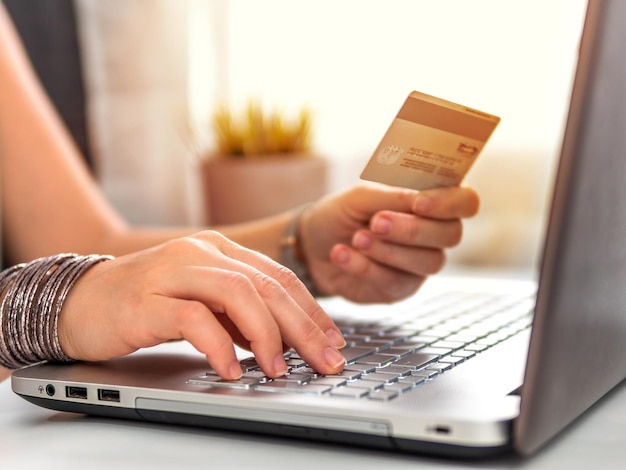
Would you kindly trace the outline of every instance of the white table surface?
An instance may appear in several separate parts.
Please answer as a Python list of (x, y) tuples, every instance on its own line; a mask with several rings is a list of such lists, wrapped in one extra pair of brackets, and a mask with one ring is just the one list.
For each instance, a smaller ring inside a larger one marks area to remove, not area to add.
[(13, 393), (8, 379), (0, 383), (0, 470), (36, 469), (41, 470), (108, 469), (185, 469), (189, 468), (278, 469), (284, 468), (311, 469), (360, 468), (359, 470), (388, 468), (399, 469), (518, 468), (541, 469), (626, 469), (626, 383), (622, 383), (535, 456), (525, 459), (512, 456), (485, 461), (454, 461), (290, 439), (159, 424), (101, 418), (51, 411), (32, 405)]

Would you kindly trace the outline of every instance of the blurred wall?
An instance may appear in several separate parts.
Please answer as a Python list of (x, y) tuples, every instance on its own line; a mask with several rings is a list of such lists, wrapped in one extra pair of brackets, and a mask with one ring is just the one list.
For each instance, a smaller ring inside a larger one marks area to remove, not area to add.
[(478, 217), (467, 222), (463, 244), (449, 253), (451, 262), (488, 266), (533, 267), (536, 261), (554, 162), (559, 149), (586, 2), (581, 0), (439, 0), (341, 0), (294, 1), (290, 0), (228, 0), (228, 24), (221, 42), (229, 50), (222, 65), (228, 75), (217, 94), (236, 102), (252, 95), (272, 102), (309, 103), (317, 115), (316, 141), (320, 151), (333, 161), (335, 189), (358, 181), (358, 175), (409, 91), (417, 90), (499, 115), (503, 119), (466, 181), (480, 192), (483, 206)]
[(193, 165), (196, 160), (187, 140), (185, 125), (189, 114), (188, 3), (184, 0), (75, 0), (86, 84), (89, 133), (97, 176), (104, 192), (117, 209), (132, 223), (144, 225), (162, 225), (195, 224), (199, 222), (198, 207), (200, 192)]
[(536, 262), (555, 156), (558, 152), (586, 1), (582, 0), (437, 0), (155, 0), (148, 2), (137, 0), (77, 0), (82, 16), (94, 98), (93, 109), (98, 116), (99, 149), (102, 183), (108, 195), (131, 222), (155, 224), (202, 223), (195, 167), (197, 150), (186, 125), (205, 135), (211, 111), (219, 103), (242, 104), (251, 97), (288, 110), (309, 104), (315, 114), (315, 147), (331, 162), (331, 190), (358, 182), (359, 173), (409, 91), (418, 90), (499, 115), (503, 120), (466, 180), (482, 194), (481, 215), (467, 222), (463, 244), (449, 253), (453, 263), (487, 266), (530, 267)]

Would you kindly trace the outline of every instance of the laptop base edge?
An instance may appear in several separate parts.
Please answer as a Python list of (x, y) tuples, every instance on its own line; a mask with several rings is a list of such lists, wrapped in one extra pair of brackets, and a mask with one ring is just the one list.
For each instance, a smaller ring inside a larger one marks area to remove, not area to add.
[(309, 441), (313, 441), (387, 451), (398, 451), (404, 453), (448, 459), (486, 459), (505, 455), (512, 452), (512, 442), (499, 446), (475, 447), (397, 438), (390, 436), (374, 435), (306, 426), (301, 426), (208, 416), (157, 410), (120, 408), (47, 399), (18, 394), (22, 398), (31, 403), (54, 411), (76, 413), (91, 416), (182, 426), (251, 434), (262, 436), (272, 436)]

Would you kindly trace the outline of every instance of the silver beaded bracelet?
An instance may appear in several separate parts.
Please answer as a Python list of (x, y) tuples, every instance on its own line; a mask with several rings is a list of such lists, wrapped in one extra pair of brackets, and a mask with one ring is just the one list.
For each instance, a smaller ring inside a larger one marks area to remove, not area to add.
[(111, 256), (97, 255), (82, 256), (74, 254), (59, 254), (14, 266), (0, 273), (0, 364), (10, 369), (14, 369), (46, 360), (53, 361), (72, 361), (63, 351), (58, 341), (58, 318), (67, 294), (80, 275), (95, 264), (112, 258)]

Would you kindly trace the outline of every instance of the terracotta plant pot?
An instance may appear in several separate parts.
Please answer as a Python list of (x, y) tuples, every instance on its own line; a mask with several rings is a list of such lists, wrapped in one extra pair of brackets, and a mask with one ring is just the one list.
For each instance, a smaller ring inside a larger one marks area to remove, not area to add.
[(238, 223), (276, 214), (317, 199), (327, 192), (328, 168), (327, 159), (318, 156), (296, 154), (292, 155), (282, 155), (238, 158), (217, 156), (205, 159), (202, 163), (203, 182), (207, 223), (214, 225)]

